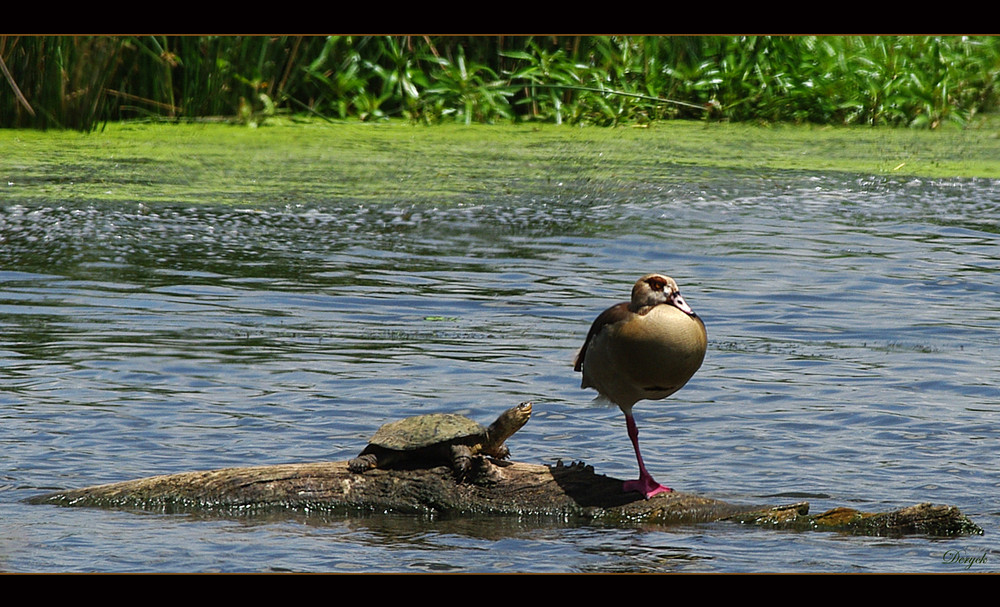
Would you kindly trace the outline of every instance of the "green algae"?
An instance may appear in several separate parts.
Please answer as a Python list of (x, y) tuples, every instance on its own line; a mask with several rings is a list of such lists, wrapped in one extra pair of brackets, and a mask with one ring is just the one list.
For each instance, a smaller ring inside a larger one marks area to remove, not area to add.
[(227, 124), (172, 124), (114, 123), (91, 135), (65, 131), (0, 130), (0, 203), (104, 202), (267, 205), (321, 201), (467, 203), (517, 196), (534, 197), (572, 195), (595, 191), (628, 193), (646, 188), (661, 189), (675, 183), (708, 182), (726, 173), (837, 172), (885, 178), (1000, 178), (1000, 120), (992, 118), (965, 129), (922, 130), (851, 127), (779, 126), (673, 121), (646, 127), (599, 128), (546, 125), (445, 125), (429, 127), (397, 122), (365, 123), (282, 120), (257, 129)]

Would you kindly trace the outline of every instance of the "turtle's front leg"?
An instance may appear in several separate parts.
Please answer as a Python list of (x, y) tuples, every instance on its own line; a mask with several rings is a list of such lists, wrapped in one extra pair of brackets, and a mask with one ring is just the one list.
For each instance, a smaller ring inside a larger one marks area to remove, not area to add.
[(458, 480), (463, 480), (469, 472), (473, 455), (471, 448), (466, 445), (452, 445), (450, 449), (451, 453), (451, 458), (452, 468)]
[(498, 460), (504, 460), (510, 458), (510, 451), (506, 445), (500, 445), (495, 451), (493, 457)]
[(378, 458), (376, 454), (363, 451), (359, 456), (348, 461), (348, 466), (351, 471), (355, 473), (361, 473), (367, 470), (378, 467)]

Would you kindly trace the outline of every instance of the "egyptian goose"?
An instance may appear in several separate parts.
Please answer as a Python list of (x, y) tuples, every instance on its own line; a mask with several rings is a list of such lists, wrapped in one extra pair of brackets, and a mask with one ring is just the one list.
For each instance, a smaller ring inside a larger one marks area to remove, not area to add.
[(645, 468), (638, 444), (638, 430), (631, 411), (635, 403), (643, 399), (658, 400), (669, 396), (684, 386), (702, 364), (707, 349), (707, 333), (703, 322), (685, 301), (673, 279), (659, 274), (648, 274), (637, 281), (632, 289), (631, 302), (623, 302), (604, 310), (593, 323), (583, 345), (575, 358), (574, 369), (583, 373), (581, 388), (591, 387), (618, 406), (625, 413), (628, 433), (634, 448), (640, 474), (638, 480), (624, 482), (624, 491), (638, 491), (648, 498), (671, 489), (656, 482)]

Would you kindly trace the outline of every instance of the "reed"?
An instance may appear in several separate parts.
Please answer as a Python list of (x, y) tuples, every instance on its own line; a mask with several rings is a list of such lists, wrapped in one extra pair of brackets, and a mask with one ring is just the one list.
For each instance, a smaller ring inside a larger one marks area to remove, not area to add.
[(257, 125), (276, 113), (308, 113), (330, 119), (376, 120), (396, 117), (427, 124), (455, 121), (467, 124), (538, 121), (571, 124), (639, 124), (673, 118), (800, 123), (886, 125), (934, 128), (948, 122), (965, 123), (979, 113), (997, 109), (1000, 38), (945, 36), (692, 36), (670, 37), (644, 36), (328, 36), (214, 36), (30, 37), (0, 36), (0, 126), (91, 130), (111, 120), (224, 118)]

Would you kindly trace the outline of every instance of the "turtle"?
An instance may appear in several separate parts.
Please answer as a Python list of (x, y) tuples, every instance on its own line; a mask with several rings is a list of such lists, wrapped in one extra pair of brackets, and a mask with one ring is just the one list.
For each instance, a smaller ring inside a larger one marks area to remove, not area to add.
[(505, 411), (487, 428), (464, 416), (457, 414), (429, 414), (406, 418), (385, 424), (378, 429), (362, 452), (348, 463), (350, 470), (358, 474), (373, 468), (386, 468), (397, 462), (449, 463), (459, 480), (469, 471), (472, 458), (478, 455), (488, 455), (496, 459), (506, 459), (511, 453), (503, 443), (529, 420), (533, 403), (523, 402)]

